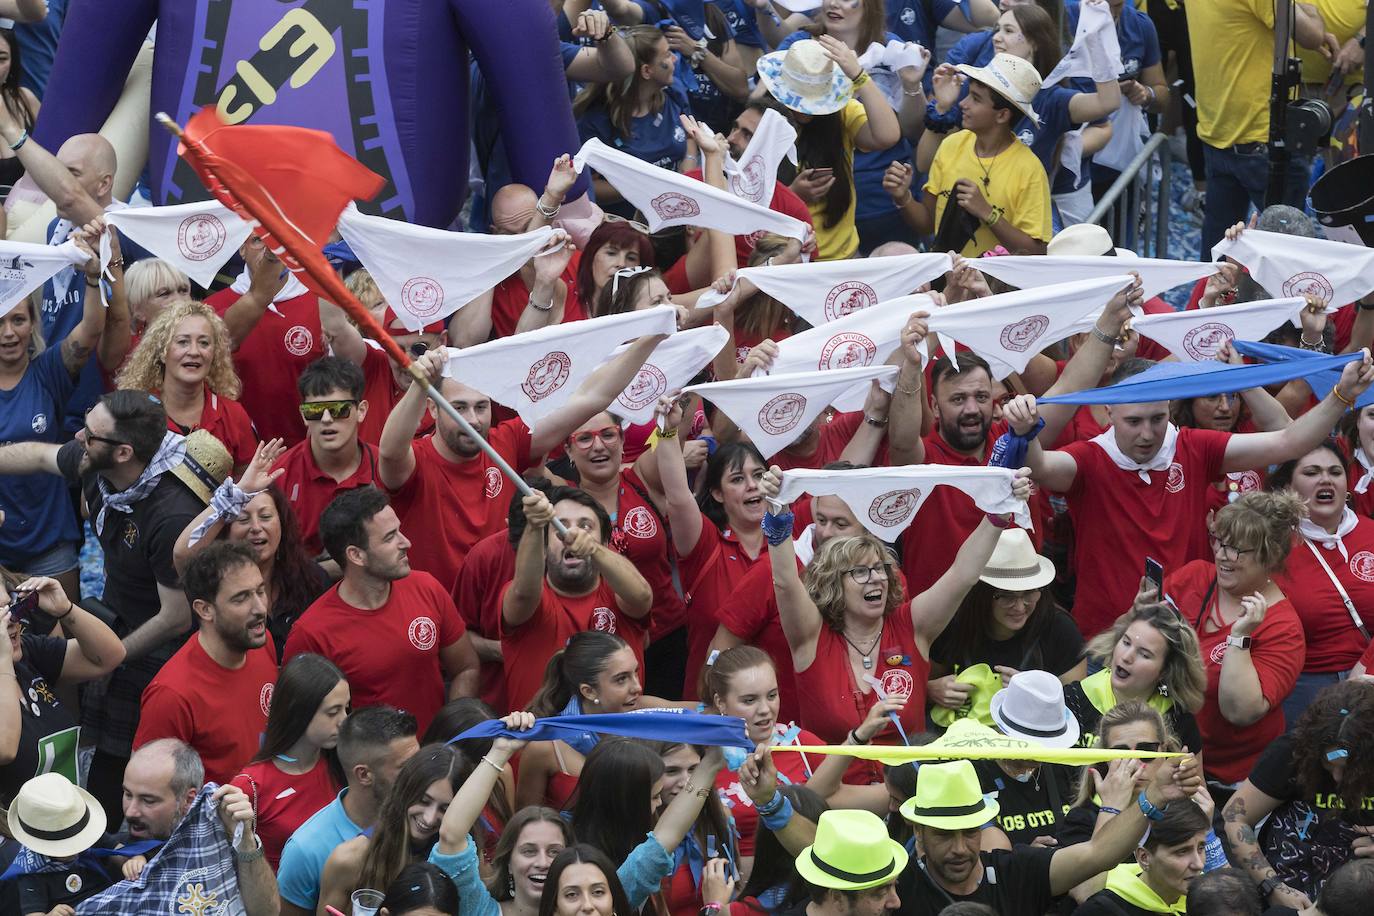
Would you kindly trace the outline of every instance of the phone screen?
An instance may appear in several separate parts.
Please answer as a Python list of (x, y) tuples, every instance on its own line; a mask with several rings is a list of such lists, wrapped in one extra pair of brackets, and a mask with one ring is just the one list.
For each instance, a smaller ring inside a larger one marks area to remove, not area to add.
[(1163, 588), (1162, 584), (1164, 572), (1162, 565), (1157, 561), (1152, 558), (1147, 557), (1145, 561), (1145, 577), (1152, 584), (1158, 596), (1163, 594)]

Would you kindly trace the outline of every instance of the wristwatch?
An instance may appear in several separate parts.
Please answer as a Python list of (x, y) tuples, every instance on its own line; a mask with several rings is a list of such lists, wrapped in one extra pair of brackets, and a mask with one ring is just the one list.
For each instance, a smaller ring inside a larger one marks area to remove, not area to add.
[(1261, 900), (1267, 903), (1269, 898), (1274, 891), (1285, 883), (1276, 875), (1264, 879), (1258, 886)]
[(1228, 647), (1232, 647), (1244, 650), (1250, 650), (1252, 645), (1252, 638), (1249, 636), (1242, 636), (1228, 635), (1226, 640)]

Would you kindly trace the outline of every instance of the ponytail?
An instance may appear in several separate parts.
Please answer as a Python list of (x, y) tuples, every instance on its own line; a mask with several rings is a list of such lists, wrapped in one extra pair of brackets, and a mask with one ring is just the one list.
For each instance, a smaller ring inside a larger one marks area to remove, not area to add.
[(729, 693), (732, 678), (741, 671), (760, 666), (766, 665), (776, 672), (776, 668), (770, 656), (762, 650), (752, 645), (740, 645), (721, 652), (703, 668), (699, 695), (707, 705), (714, 709), (717, 697), (723, 697)]
[(530, 701), (529, 710), (539, 718), (560, 715), (571, 699), (580, 693), (581, 685), (594, 685), (606, 668), (611, 655), (629, 645), (618, 635), (602, 631), (592, 630), (574, 634), (563, 649), (556, 652), (548, 661), (541, 686)]

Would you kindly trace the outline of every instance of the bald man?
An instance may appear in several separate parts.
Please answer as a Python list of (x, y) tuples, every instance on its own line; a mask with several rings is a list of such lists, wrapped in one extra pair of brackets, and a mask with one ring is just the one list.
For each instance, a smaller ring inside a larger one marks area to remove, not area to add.
[(918, 249), (908, 243), (897, 241), (891, 241), (880, 244), (869, 253), (868, 257), (873, 258), (908, 255), (919, 253)]

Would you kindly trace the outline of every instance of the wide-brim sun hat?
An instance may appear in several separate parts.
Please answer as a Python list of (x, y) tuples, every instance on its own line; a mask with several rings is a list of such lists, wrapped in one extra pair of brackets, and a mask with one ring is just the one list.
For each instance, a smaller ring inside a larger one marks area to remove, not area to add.
[(14, 838), (32, 851), (51, 858), (64, 858), (74, 856), (90, 848), (104, 834), (106, 823), (104, 810), (94, 796), (59, 773), (50, 772), (31, 778), (20, 788), (8, 813), (8, 826)]
[(979, 577), (981, 581), (997, 589), (1010, 592), (1020, 592), (1043, 588), (1053, 582), (1056, 572), (1053, 562), (1037, 553), (1027, 532), (1020, 528), (1009, 528), (1002, 531), (992, 554)]
[(900, 813), (907, 821), (937, 829), (953, 831), (981, 828), (995, 818), (1001, 809), (998, 802), (983, 795), (978, 777), (971, 761), (962, 759), (943, 763), (926, 763), (918, 769), (916, 794), (900, 806)]
[(957, 65), (956, 70), (985, 85), (1012, 104), (1019, 111), (1038, 126), (1041, 120), (1033, 107), (1034, 100), (1042, 87), (1041, 77), (1031, 62), (1010, 54), (997, 53), (985, 68), (964, 64)]
[(826, 54), (822, 45), (813, 39), (804, 39), (796, 42), (784, 51), (772, 52), (760, 58), (757, 65), (759, 79), (778, 102), (790, 109), (812, 116), (831, 114), (845, 107), (853, 96), (853, 83)]
[(1081, 223), (1065, 227), (1053, 236), (1047, 246), (1046, 254), (1050, 256), (1113, 256), (1133, 259), (1139, 257), (1134, 251), (1116, 247), (1111, 235), (1106, 228), (1096, 224)]
[(182, 463), (173, 468), (171, 473), (196, 495), (204, 503), (208, 505), (214, 492), (232, 470), (233, 460), (228, 450), (220, 440), (207, 430), (198, 428), (185, 437), (185, 457)]
[(823, 812), (817, 822), (814, 842), (803, 849), (794, 862), (798, 874), (810, 884), (838, 890), (863, 890), (881, 886), (897, 878), (908, 864), (908, 853), (902, 845), (889, 837), (885, 823), (871, 812), (853, 809), (834, 809)]
[(1062, 684), (1056, 676), (1046, 671), (1031, 670), (1019, 672), (1011, 677), (1007, 687), (997, 692), (991, 700), (989, 711), (995, 725), (1004, 735), (1025, 740), (1047, 748), (1060, 749), (1074, 747), (1080, 736), (1080, 727), (1076, 718), (1065, 704)]

